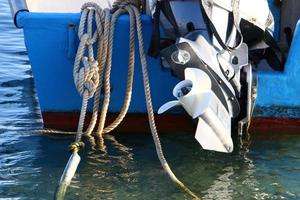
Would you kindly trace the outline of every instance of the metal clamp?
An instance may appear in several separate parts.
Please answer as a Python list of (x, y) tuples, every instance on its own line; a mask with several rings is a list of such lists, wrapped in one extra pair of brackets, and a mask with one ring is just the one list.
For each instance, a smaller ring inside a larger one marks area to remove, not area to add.
[(9, 3), (11, 11), (15, 26), (18, 28), (22, 28), (18, 26), (17, 21), (17, 14), (20, 12), (24, 11), (29, 12), (27, 5), (26, 0), (9, 0)]

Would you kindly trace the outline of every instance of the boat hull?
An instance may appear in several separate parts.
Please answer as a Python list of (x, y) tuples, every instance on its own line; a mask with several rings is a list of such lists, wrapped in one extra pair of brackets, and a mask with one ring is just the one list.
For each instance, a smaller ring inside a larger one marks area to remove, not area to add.
[[(55, 128), (72, 128), (77, 121), (77, 116), (81, 107), (81, 98), (77, 92), (74, 83), (72, 74), (74, 59), (79, 41), (77, 35), (77, 31), (80, 15), (79, 13), (33, 13), (25, 11), (17, 12), (16, 19), (17, 26), (23, 28), (25, 41), (33, 73), (37, 95), (45, 126)], [(286, 119), (291, 118), (295, 119), (300, 118), (300, 82), (298, 75), (300, 72), (300, 51), (298, 47), (300, 43), (300, 25), (298, 24), (291, 47), (286, 65), (283, 72), (263, 71), (258, 71), (258, 96), (256, 104), (255, 117), (264, 118), (268, 119), (264, 122), (269, 122), (270, 118), (282, 118)], [(112, 89), (109, 110), (110, 113), (117, 113), (121, 110), (125, 93), (127, 77), (128, 63), (128, 50), (129, 20), (128, 16), (124, 15), (118, 19), (114, 41), (113, 58), (111, 80)], [(165, 102), (173, 99), (171, 91), (179, 80), (171, 74), (169, 70), (161, 67), (160, 60), (147, 57), (153, 104), (155, 112)], [(129, 108), (129, 116), (133, 116), (130, 121), (142, 120), (140, 124), (146, 127), (147, 121), (145, 121), (146, 108), (143, 85), (141, 68), (138, 56), (136, 59), (133, 91), (131, 104)], [(185, 126), (192, 123), (190, 119), (186, 120), (187, 116), (182, 116), (182, 110), (175, 110), (167, 116), (160, 116), (158, 121), (162, 121), (162, 124), (167, 124), (168, 130), (172, 130), (171, 124), (175, 127), (182, 126), (184, 130), (191, 130)], [(152, 27), (152, 22), (149, 16), (142, 16), (143, 32), (146, 52), (150, 42)], [(292, 125), (293, 129), (298, 128), (298, 125)], [(282, 120), (282, 123), (288, 122), (291, 120)], [(89, 104), (90, 112), (93, 104)], [(181, 124), (181, 117), (185, 123)]]

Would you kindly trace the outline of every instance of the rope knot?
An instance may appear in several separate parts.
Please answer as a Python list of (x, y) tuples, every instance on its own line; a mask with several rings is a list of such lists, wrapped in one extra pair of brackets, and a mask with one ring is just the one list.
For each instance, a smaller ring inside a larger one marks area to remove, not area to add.
[(76, 142), (72, 143), (68, 146), (68, 150), (71, 152), (77, 152), (85, 147), (85, 145), (81, 140), (80, 142)]
[(98, 38), (94, 36), (91, 36), (87, 33), (81, 33), (83, 34), (79, 36), (79, 38), (82, 44), (86, 46), (93, 45), (96, 41)]
[(86, 41), (86, 45), (92, 45), (96, 42), (92, 39), (94, 38), (88, 38)]
[(91, 98), (94, 94), (96, 90), (99, 83), (99, 75), (98, 62), (94, 60), (89, 60), (85, 55), (82, 59), (82, 62), (83, 66), (79, 71), (79, 84), (81, 84), (81, 87), (78, 87), (81, 88), (83, 88), (79, 91), (82, 96), (83, 94), (83, 93), (87, 92), (88, 99), (89, 98)]

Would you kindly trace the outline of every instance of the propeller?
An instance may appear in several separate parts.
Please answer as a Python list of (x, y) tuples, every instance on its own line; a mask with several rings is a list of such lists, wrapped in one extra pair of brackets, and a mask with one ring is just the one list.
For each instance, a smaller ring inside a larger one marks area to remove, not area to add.
[(224, 106), (211, 89), (211, 81), (208, 75), (202, 70), (195, 68), (186, 68), (184, 72), (185, 76), (185, 80), (181, 81), (174, 87), (173, 92), (174, 97), (177, 99), (166, 103), (159, 108), (158, 114), (161, 114), (176, 106), (182, 106), (193, 119), (198, 118), (198, 123), (195, 138), (199, 142), (203, 149), (229, 153), (233, 151), (233, 144), (231, 136), (231, 118)]

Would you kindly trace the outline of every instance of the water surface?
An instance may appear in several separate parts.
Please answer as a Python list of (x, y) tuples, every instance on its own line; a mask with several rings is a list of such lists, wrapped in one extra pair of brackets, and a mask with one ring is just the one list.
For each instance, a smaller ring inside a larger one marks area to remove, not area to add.
[[(31, 130), (40, 128), (42, 124), (40, 117), (29, 60), (24, 46), (22, 30), (16, 29), (13, 25), (8, 5), (5, 0), (0, 0), (0, 7), (0, 199), (32, 200), (37, 199), (53, 199), (54, 190), (69, 156), (66, 151), (68, 144), (72, 142), (74, 138), (55, 136), (48, 136), (36, 134)], [(232, 154), (225, 154), (203, 151), (190, 134), (170, 134), (161, 136), (166, 156), (175, 173), (181, 179), (195, 192), (205, 199), (300, 199), (300, 141), (300, 136), (289, 136), (282, 138), (272, 139), (268, 138), (252, 139), (244, 147)], [(120, 199), (143, 199), (147, 200), (160, 199), (188, 199), (169, 179), (162, 169), (158, 161), (150, 134), (125, 134), (119, 133), (114, 136), (107, 137), (105, 142), (106, 151), (94, 149), (89, 146), (82, 152), (82, 162), (67, 194), (67, 199), (73, 200)]]

